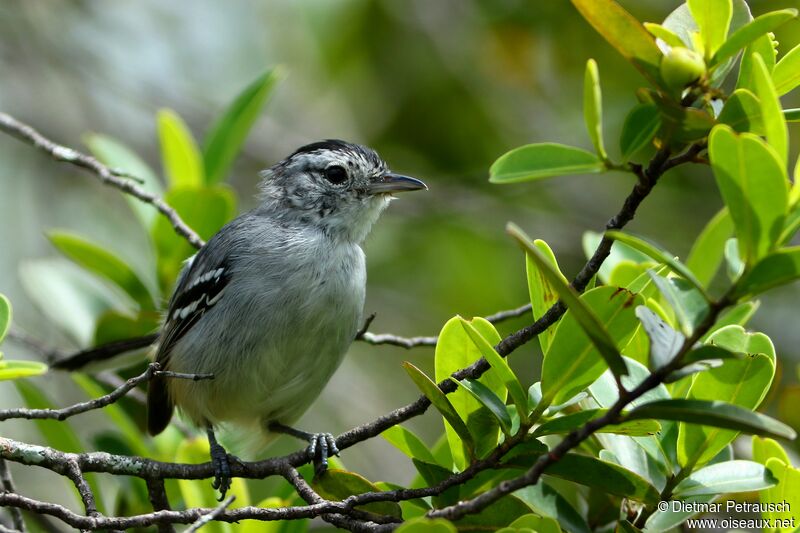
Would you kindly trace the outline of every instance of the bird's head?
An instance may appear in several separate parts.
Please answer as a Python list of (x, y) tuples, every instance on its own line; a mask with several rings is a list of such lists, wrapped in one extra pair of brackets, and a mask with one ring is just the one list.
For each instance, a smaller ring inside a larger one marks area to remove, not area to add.
[(325, 140), (301, 147), (285, 159), (262, 173), (262, 205), (260, 209), (272, 216), (276, 216), (288, 222), (317, 226), (335, 237), (360, 242), (365, 238), (371, 226), (388, 204), (394, 193), (424, 189), (426, 185), (420, 180), (390, 172), (386, 164), (375, 151), (367, 147), (338, 140)]

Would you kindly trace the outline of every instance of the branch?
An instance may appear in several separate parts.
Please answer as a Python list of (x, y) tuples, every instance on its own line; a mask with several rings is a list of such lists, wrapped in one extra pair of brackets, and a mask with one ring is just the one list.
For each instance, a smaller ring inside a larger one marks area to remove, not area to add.
[[(5, 460), (0, 458), (0, 480), (3, 492), (11, 493), (15, 493), (16, 491), (10, 471)], [(14, 529), (22, 533), (26, 532), (25, 525), (21, 511), (13, 507), (10, 512)]]
[(60, 409), (35, 409), (21, 408), (0, 410), (0, 421), (17, 418), (30, 419), (53, 419), (62, 421), (70, 417), (92, 410), (99, 409), (115, 402), (141, 383), (148, 381), (154, 377), (161, 377), (196, 380), (214, 379), (212, 374), (184, 374), (167, 371), (159, 371), (159, 363), (151, 363), (145, 372), (138, 376), (129, 379), (123, 384), (108, 394), (91, 400)]
[(5, 113), (0, 112), (0, 129), (10, 135), (39, 149), (58, 161), (69, 163), (87, 170), (96, 175), (100, 181), (153, 206), (168, 219), (177, 234), (183, 237), (193, 246), (198, 249), (203, 246), (204, 242), (181, 218), (175, 210), (164, 202), (162, 198), (147, 191), (136, 183), (142, 181), (120, 170), (111, 168), (101, 163), (95, 158), (59, 144), (45, 137), (32, 127)]
[(187, 533), (194, 533), (209, 522), (216, 519), (220, 515), (232, 504), (235, 499), (235, 495), (232, 495), (227, 498), (211, 512), (201, 516), (191, 526), (184, 531)]

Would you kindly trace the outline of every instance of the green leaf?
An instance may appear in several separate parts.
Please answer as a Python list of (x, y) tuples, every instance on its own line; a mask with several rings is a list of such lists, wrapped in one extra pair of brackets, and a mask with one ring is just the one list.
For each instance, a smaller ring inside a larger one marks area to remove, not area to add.
[(782, 57), (775, 66), (771, 76), (775, 91), (778, 96), (784, 95), (800, 85), (800, 45), (797, 45)]
[(633, 248), (643, 253), (654, 260), (669, 267), (675, 273), (681, 276), (691, 283), (704, 297), (708, 298), (702, 284), (688, 268), (679, 261), (672, 255), (664, 251), (658, 247), (642, 238), (619, 231), (606, 231), (607, 236), (612, 239), (624, 243)]
[(654, 312), (645, 306), (638, 306), (635, 311), (638, 319), (640, 320), (649, 340), (649, 361), (650, 367), (654, 370), (665, 366), (671, 362), (677, 354), (685, 342), (685, 336), (673, 329)]
[(206, 183), (212, 185), (224, 180), (234, 159), (241, 148), (251, 128), (262, 109), (264, 104), (273, 91), (276, 84), (283, 76), (281, 68), (267, 70), (246, 87), (235, 99), (220, 117), (207, 134), (204, 149), (204, 160), (206, 172)]
[(665, 42), (669, 47), (685, 47), (689, 45), (689, 43), (684, 43), (678, 35), (664, 26), (659, 24), (648, 22), (644, 22), (643, 25), (653, 36)]
[(738, 245), (738, 241), (736, 238), (732, 238), (726, 241), (724, 254), (726, 262), (728, 278), (733, 281), (738, 280), (745, 270), (745, 264), (741, 259)]
[[(526, 254), (526, 269), (529, 293), (534, 321), (542, 317), (558, 300), (557, 294), (535, 262)], [(533, 244), (538, 248), (553, 267), (561, 276), (566, 284), (566, 279), (561, 272), (554, 254), (546, 242), (537, 238)], [(551, 327), (540, 333), (537, 337), (541, 347), (542, 353), (546, 353), (555, 333), (555, 328)]]
[[(556, 335), (550, 348), (545, 357), (542, 368), (542, 377), (543, 405), (557, 404), (569, 399), (595, 381), (608, 367), (597, 348), (597, 344), (592, 341), (580, 324), (578, 316), (571, 307), (557, 326)], [(626, 290), (613, 287), (604, 286), (587, 291), (580, 299), (581, 305), (603, 324), (604, 331), (615, 350), (625, 346), (635, 331), (638, 325), (634, 312), (635, 307), (643, 303), (643, 298)], [(628, 373), (621, 356), (619, 361), (625, 370), (611, 369), (616, 376)]]
[(540, 533), (561, 533), (561, 529), (556, 519), (539, 516), (534, 514), (527, 514), (516, 519), (505, 531), (507, 533), (512, 533), (524, 530), (529, 530)]
[(760, 305), (758, 301), (743, 302), (732, 307), (727, 310), (720, 316), (715, 324), (701, 340), (701, 342), (706, 342), (707, 338), (720, 329), (730, 325), (736, 325), (745, 326), (758, 309)]
[(677, 485), (672, 493), (674, 498), (682, 499), (693, 496), (745, 492), (755, 491), (775, 486), (777, 481), (765, 466), (756, 462), (743, 460), (734, 460), (710, 465), (696, 471)]
[(797, 15), (797, 9), (783, 9), (770, 12), (757, 17), (745, 25), (734, 31), (724, 43), (716, 52), (708, 65), (712, 67), (722, 62), (738, 53), (756, 39), (772, 31)]
[(405, 428), (399, 425), (395, 425), (386, 430), (381, 433), (382, 437), (410, 458), (415, 459), (415, 458), (428, 463), (437, 463), (429, 449), (416, 434)]
[(749, 132), (761, 135), (764, 133), (764, 126), (760, 101), (753, 93), (746, 89), (738, 89), (733, 92), (725, 103), (717, 119), (719, 123), (726, 124), (739, 133)]
[[(472, 341), (486, 360), (495, 371), (496, 375), (503, 383), (510, 394), (523, 420), (526, 421), (528, 409), (527, 394), (519, 380), (504, 358), (497, 353), (491, 343), (487, 341), (472, 323), (461, 318), (461, 324), (464, 329)], [(503, 404), (505, 398), (496, 398)], [(494, 397), (498, 397), (492, 391), (487, 389)], [(504, 407), (503, 412), (507, 415)]]
[(501, 498), (488, 506), (477, 514), (469, 514), (454, 523), (460, 531), (480, 532), (496, 532), (509, 525), (510, 523), (523, 516), (530, 513), (530, 508), (521, 500), (515, 496), (509, 495)]
[(602, 125), (602, 96), (599, 79), (597, 64), (593, 59), (588, 59), (586, 66), (584, 84), (583, 104), (584, 118), (587, 130), (597, 153), (601, 160), (607, 160), (608, 157), (604, 147)]
[(783, 110), (784, 115), (784, 119), (788, 122), (800, 122), (800, 108), (792, 108), (788, 109)]
[[(650, 258), (638, 251), (622, 243), (617, 242), (613, 242), (608, 256), (601, 267), (598, 276), (605, 284), (609, 284), (610, 275), (614, 268), (622, 261), (630, 261), (637, 264), (646, 263), (650, 262)], [(599, 233), (591, 231), (587, 231), (583, 233), (582, 242), (582, 247), (587, 259), (592, 257), (594, 253), (601, 243), (604, 236)]]
[(606, 170), (603, 162), (594, 154), (582, 149), (555, 143), (540, 143), (521, 146), (510, 151), (503, 155), (493, 163), (490, 169), (490, 183), (512, 183), (535, 180), (549, 177), (565, 175), (597, 173)]
[(178, 114), (169, 109), (160, 109), (157, 116), (159, 140), (161, 148), (162, 163), (171, 189), (182, 187), (201, 187), (204, 181), (204, 173), (202, 159), (194, 139), (188, 127)]
[(760, 498), (762, 503), (778, 503), (787, 502), (782, 510), (770, 511), (761, 514), (772, 521), (781, 520), (783, 526), (777, 530), (781, 532), (794, 531), (797, 518), (797, 510), (800, 506), (800, 470), (776, 458), (769, 458), (765, 465), (778, 481), (778, 486), (761, 491)]
[[(449, 378), (452, 373), (470, 365), (481, 358), (482, 354), (461, 324), (461, 317), (454, 317), (445, 324), (440, 333), (435, 351), (435, 379), (440, 382)], [(465, 421), (470, 432), (475, 438), (475, 451), (478, 456), (494, 448), (499, 437), (499, 426), (495, 418), (465, 390), (460, 389), (447, 396), (461, 419)], [(451, 452), (456, 466), (460, 469), (466, 468), (467, 463), (461, 439), (446, 422), (445, 428)], [(496, 370), (491, 369), (480, 378), (481, 382), (505, 402), (506, 390)], [(482, 318), (474, 318), (472, 324), (492, 345), (500, 342), (500, 337), (492, 324)]]
[(462, 387), (479, 402), (489, 410), (498, 421), (504, 433), (508, 435), (512, 434), (512, 421), (505, 404), (497, 395), (484, 385), (476, 380), (465, 379), (460, 381), (453, 378), (449, 378)]
[(2, 353), (0, 353), (0, 381), (5, 380), (13, 380), (41, 375), (47, 372), (48, 368), (46, 364), (40, 362), (34, 361), (8, 360), (2, 359)]
[[(604, 492), (650, 504), (660, 501), (658, 491), (647, 481), (637, 474), (615, 464), (597, 459), (593, 457), (572, 453), (568, 453), (555, 463), (551, 464), (547, 470), (548, 475), (554, 476), (580, 484), (599, 489)], [(509, 466), (517, 466), (513, 464)]]
[(787, 210), (788, 194), (788, 180), (784, 169), (774, 151), (757, 136), (747, 133), (737, 135), (727, 126), (721, 125), (714, 128), (709, 139), (709, 150), (712, 168), (718, 185), (734, 223), (741, 255), (748, 265), (752, 265), (771, 250), (780, 237)]
[[(365, 478), (355, 473), (337, 469), (328, 469), (323, 473), (315, 477), (311, 485), (325, 499), (337, 501), (343, 500), (352, 495), (379, 491), (377, 486)], [(397, 518), (402, 516), (398, 503), (388, 501), (371, 503), (356, 507), (359, 509), (381, 515), (391, 516)]]
[(127, 294), (144, 310), (156, 310), (156, 304), (149, 290), (139, 276), (128, 264), (111, 252), (96, 244), (76, 234), (66, 231), (53, 230), (47, 233), (47, 237), (56, 248), (67, 257), (82, 267), (106, 280), (111, 282)]
[[(118, 141), (108, 136), (99, 134), (89, 134), (82, 138), (94, 156), (103, 163), (110, 167), (122, 170), (144, 181), (139, 186), (146, 191), (158, 196), (163, 196), (163, 187), (157, 176), (147, 164), (134, 152)], [(145, 228), (150, 228), (158, 213), (153, 206), (127, 194), (124, 197)]]
[(779, 239), (778, 245), (783, 246), (789, 243), (800, 229), (800, 210), (796, 206), (795, 196), (800, 197), (800, 185), (798, 185), (798, 178), (795, 176), (795, 182), (790, 193), (790, 205), (795, 207), (787, 216), (784, 228)]
[(524, 501), (538, 514), (557, 520), (563, 530), (573, 533), (589, 533), (590, 531), (586, 521), (567, 499), (549, 485), (547, 481), (543, 479), (536, 484), (527, 486), (513, 493)]
[(752, 452), (753, 460), (765, 466), (769, 458), (777, 458), (786, 464), (792, 464), (786, 452), (778, 442), (772, 439), (764, 438), (754, 435), (752, 438)]
[[(533, 436), (538, 437), (545, 435), (568, 433), (583, 426), (592, 419), (598, 418), (606, 413), (608, 409), (587, 409), (554, 418), (538, 426), (533, 432)], [(652, 435), (660, 431), (661, 425), (651, 420), (636, 420), (619, 424), (612, 424), (599, 429), (597, 433), (611, 433), (623, 435), (638, 436)]]
[[(181, 188), (170, 190), (165, 197), (165, 201), (176, 210), (183, 220), (199, 234), (202, 239), (207, 240), (221, 229), (223, 225), (232, 219), (236, 213), (236, 197), (232, 190), (223, 184), (211, 187), (197, 188)], [(157, 253), (159, 287), (168, 293), (183, 265), (183, 261), (197, 252), (185, 239), (175, 233), (166, 217), (159, 217), (151, 230)]]
[(737, 81), (736, 88), (744, 88), (755, 92), (755, 86), (753, 70), (754, 68), (753, 54), (759, 55), (767, 66), (767, 70), (771, 73), (775, 65), (775, 51), (771, 38), (767, 35), (762, 35), (749, 44), (743, 52)]
[(642, 419), (647, 418), (661, 420), (674, 420), (688, 423), (734, 430), (752, 434), (771, 436), (792, 440), (797, 436), (793, 429), (779, 421), (765, 415), (734, 405), (725, 402), (690, 399), (671, 399), (649, 402), (634, 409), (627, 414), (627, 419)]
[(741, 298), (756, 295), (772, 288), (792, 282), (800, 278), (800, 246), (778, 250), (768, 255), (762, 259), (748, 272), (744, 276), (737, 285), (736, 297)]
[(760, 103), (766, 139), (775, 150), (782, 167), (785, 167), (788, 160), (788, 131), (779, 99), (771, 78), (770, 73), (760, 55), (754, 53), (752, 74), (754, 85), (754, 91)]
[(654, 39), (643, 26), (640, 22), (613, 0), (571, 0), (581, 14), (594, 28), (605, 39), (624, 57), (629, 61), (652, 83), (657, 86), (660, 84), (659, 65), (662, 55)]
[(474, 449), (474, 441), (466, 425), (446, 396), (431, 379), (415, 366), (409, 362), (404, 362), (403, 365), (409, 375), (421, 391), (441, 414), (450, 425), (471, 454)]
[(657, 275), (652, 271), (648, 271), (659, 290), (669, 303), (674, 312), (683, 333), (687, 336), (691, 336), (697, 326), (700, 325), (709, 312), (708, 301), (699, 291), (682, 278), (667, 278)]
[(449, 521), (442, 519), (433, 519), (433, 520), (422, 517), (420, 517), (405, 522), (396, 529), (396, 533), (456, 533), (457, 529)]
[(733, 10), (731, 0), (686, 0), (692, 15), (699, 28), (702, 39), (705, 46), (705, 55), (707, 59), (713, 56), (715, 53), (725, 41), (732, 16)]
[(686, 260), (686, 265), (696, 276), (703, 286), (708, 287), (715, 275), (723, 259), (725, 243), (732, 235), (734, 230), (733, 223), (727, 209), (723, 208), (710, 220), (697, 238)]
[[(589, 338), (613, 372), (617, 375), (625, 374), (626, 369), (614, 340), (598, 317), (580, 300), (579, 296), (573, 288), (565, 283), (558, 272), (554, 269), (546, 257), (531, 242), (529, 238), (520, 228), (513, 224), (509, 224), (506, 229), (520, 244), (527, 253), (534, 261), (556, 291), (571, 313), (574, 318)], [(625, 296), (625, 302), (629, 298)]]
[(661, 115), (657, 106), (651, 103), (643, 103), (637, 105), (630, 110), (624, 121), (620, 138), (620, 148), (623, 160), (628, 161), (641, 150), (650, 144), (661, 127)]
[(2, 343), (6, 336), (10, 327), (12, 315), (12, 307), (10, 301), (2, 294), (0, 294), (0, 343)]

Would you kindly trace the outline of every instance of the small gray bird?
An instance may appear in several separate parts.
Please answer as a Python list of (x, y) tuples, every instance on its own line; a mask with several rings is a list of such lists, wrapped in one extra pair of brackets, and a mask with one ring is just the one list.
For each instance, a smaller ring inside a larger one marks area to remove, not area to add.
[(224, 423), (244, 432), (262, 448), (277, 431), (309, 440), (309, 453), (320, 470), (326, 468), (328, 456), (338, 454), (332, 435), (324, 433), (312, 434), (289, 428), (315, 400), (340, 363), (362, 322), (366, 278), (365, 257), (360, 245), (394, 193), (428, 188), (422, 181), (390, 172), (385, 162), (370, 148), (337, 140), (327, 140), (304, 146), (262, 174), (260, 205), (225, 225), (184, 267), (171, 298), (155, 356), (162, 369), (185, 373), (212, 373), (215, 379), (204, 381), (154, 379), (148, 386), (148, 431), (154, 436), (166, 428), (176, 406), (195, 424), (207, 429), (215, 472), (214, 486), (224, 495), (230, 484), (229, 455), (217, 442), (212, 428)]

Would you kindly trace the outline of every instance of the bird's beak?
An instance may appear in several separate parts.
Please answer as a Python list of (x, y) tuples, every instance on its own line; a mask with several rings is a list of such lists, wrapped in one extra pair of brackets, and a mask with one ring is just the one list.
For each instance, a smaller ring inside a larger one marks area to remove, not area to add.
[(418, 179), (407, 176), (390, 173), (383, 176), (377, 181), (371, 183), (368, 190), (372, 194), (386, 194), (426, 189), (428, 188), (425, 183)]

